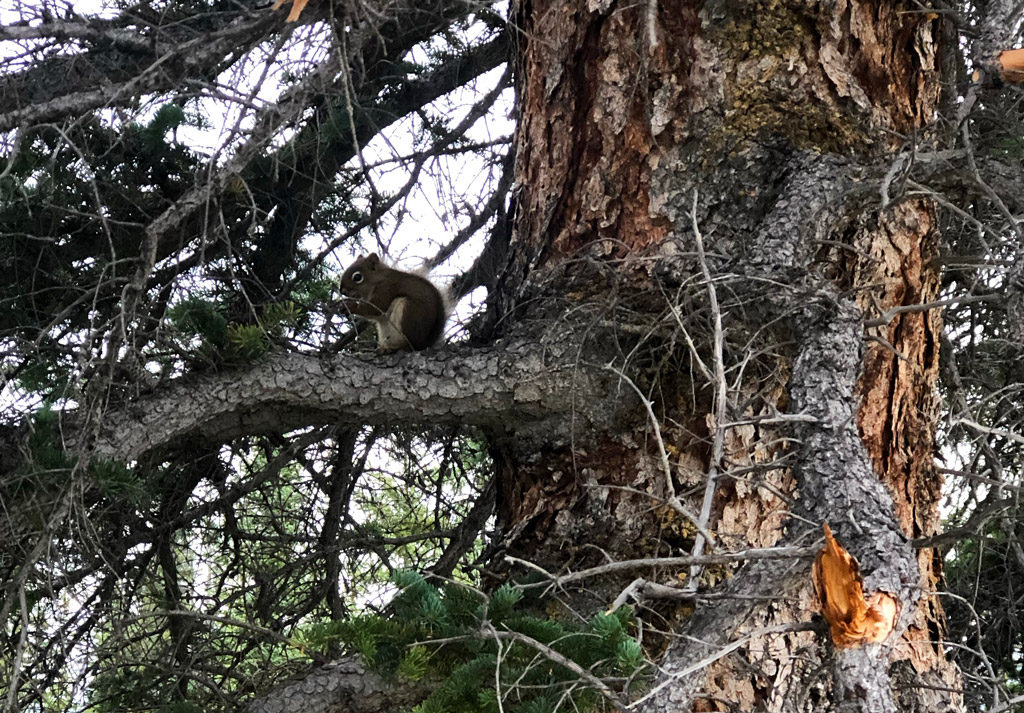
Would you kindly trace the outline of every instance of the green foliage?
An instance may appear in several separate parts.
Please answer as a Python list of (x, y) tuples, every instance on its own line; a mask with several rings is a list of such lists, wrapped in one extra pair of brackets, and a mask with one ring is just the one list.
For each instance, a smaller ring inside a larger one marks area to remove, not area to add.
[(117, 462), (95, 460), (90, 465), (90, 471), (95, 477), (96, 484), (101, 495), (112, 500), (126, 501), (136, 505), (144, 504), (149, 498), (149, 492), (145, 484), (138, 476), (136, 472)]
[(262, 318), (258, 324), (244, 324), (229, 322), (221, 305), (209, 298), (194, 296), (186, 299), (170, 308), (167, 313), (167, 320), (175, 329), (178, 336), (187, 340), (198, 339), (199, 343), (195, 350), (197, 355), (216, 361), (228, 357), (248, 362), (257, 359), (269, 351), (272, 339), (281, 337), (286, 329), (302, 326), (306, 320), (306, 315), (293, 300), (271, 303), (263, 307)]
[(298, 327), (303, 317), (302, 313), (293, 301), (283, 301), (266, 305), (263, 311), (263, 317), (262, 321), (264, 329), (269, 333), (278, 334), (283, 331), (283, 327)]
[(643, 652), (642, 648), (637, 640), (632, 638), (623, 638), (616, 645), (616, 664), (620, 671), (625, 674), (639, 669), (643, 664)]
[(518, 707), (516, 707), (516, 713), (554, 713), (557, 707), (557, 700), (552, 696), (548, 694), (542, 694)]
[(175, 701), (164, 706), (160, 709), (162, 713), (203, 713), (203, 708), (197, 704), (191, 701)]
[(494, 685), (494, 674), (498, 659), (494, 653), (481, 653), (450, 670), (445, 678), (429, 697), (414, 708), (414, 713), (448, 713), (452, 711), (463, 713), (478, 712), (496, 713), (500, 710), (497, 704), (498, 692)]
[(508, 618), (516, 604), (522, 599), (522, 591), (513, 587), (509, 583), (505, 583), (492, 593), (490, 601), (489, 614), (490, 620), (494, 623), (499, 623)]
[(269, 350), (270, 344), (266, 332), (258, 325), (243, 325), (233, 324), (228, 327), (228, 341), (233, 353), (244, 360), (249, 361), (256, 359), (264, 354)]
[[(349, 650), (359, 653), (367, 665), (385, 675), (417, 680), (428, 677), (440, 680), (431, 695), (414, 709), (415, 713), (486, 713), (534, 711), (538, 713), (554, 711), (560, 702), (568, 710), (601, 710), (605, 699), (574, 672), (554, 662), (543, 653), (546, 647), (569, 659), (599, 678), (635, 676), (645, 666), (642, 648), (629, 633), (633, 613), (627, 608), (594, 616), (589, 622), (558, 621), (519, 609), (523, 603), (522, 591), (507, 583), (488, 596), (467, 587), (451, 583), (437, 587), (415, 572), (397, 571), (392, 580), (401, 590), (390, 604), (387, 616), (364, 616), (319, 626), (307, 632), (306, 641), (311, 645), (324, 645), (339, 638)], [(512, 632), (531, 638), (533, 646), (501, 635)]]
[(227, 345), (228, 335), (228, 321), (223, 315), (218, 305), (212, 301), (199, 297), (191, 297), (175, 305), (168, 310), (167, 319), (181, 334), (198, 337), (218, 349), (222, 349)]
[(182, 106), (169, 102), (158, 109), (149, 125), (138, 130), (145, 150), (150, 153), (158, 151), (164, 146), (166, 133), (175, 129), (180, 125), (186, 122), (186, 114)]
[(57, 436), (59, 432), (59, 413), (53, 410), (49, 406), (45, 406), (34, 414), (28, 444), (30, 457), (29, 461), (34, 469), (38, 471), (53, 471), (71, 468), (75, 461), (65, 450), (60, 443)]
[[(23, 537), (30, 531), (45, 527), (54, 501), (68, 484), (73, 470), (80, 461), (65, 450), (60, 440), (59, 417), (48, 405), (35, 412), (26, 441), (28, 456), (19, 470), (0, 485), (0, 493), (6, 507), (19, 511), (21, 532)], [(151, 493), (137, 473), (120, 463), (93, 458), (84, 472), (85, 480), (92, 488), (87, 497), (101, 496), (108, 505), (120, 510), (135, 510), (150, 500)]]
[(124, 257), (140, 244), (144, 227), (171, 204), (191, 183), (192, 173), (202, 157), (180, 144), (166, 142), (167, 133), (183, 123), (195, 123), (178, 105), (169, 104), (159, 108), (148, 125), (111, 126), (98, 117), (85, 117), (62, 130), (50, 125), (33, 127), (22, 132), (18, 150), (0, 178), (0, 256), (7, 279), (0, 288), (0, 328), (17, 331), (34, 339), (39, 335), (88, 327), (91, 310), (106, 306), (103, 292), (81, 300), (82, 290), (106, 281), (112, 291), (132, 267)]
[(410, 680), (415, 681), (419, 680), (427, 674), (430, 657), (428, 650), (423, 646), (414, 646), (408, 649), (400, 661), (397, 672), (400, 677)]
[[(10, 480), (11, 484), (17, 484), (18, 488), (12, 488), (11, 495), (26, 495), (29, 488), (37, 490), (58, 487), (66, 481), (69, 471), (77, 464), (77, 459), (67, 453), (58, 438), (59, 429), (58, 414), (48, 407), (44, 407), (35, 413), (31, 430), (28, 436), (29, 458), (26, 462), (27, 468), (20, 478)], [(146, 485), (139, 478), (136, 472), (115, 461), (92, 459), (88, 466), (88, 475), (102, 496), (113, 501), (126, 501), (136, 505), (146, 502), (149, 496)]]
[(300, 289), (296, 290), (295, 294), (298, 301), (305, 304), (321, 303), (325, 303), (333, 299), (338, 280), (337, 276), (322, 272), (302, 284)]
[[(485, 148), (466, 200), (446, 189), (453, 159), (442, 146), (436, 155), (419, 119), (418, 99), (474, 79), (481, 70), (435, 74), (444, 58), (431, 49), (430, 62), (406, 63), (415, 46), (457, 42), (450, 32), (433, 41), (434, 21), (383, 14), (383, 41), (367, 74), (345, 83), (345, 102), (335, 93), (280, 93), (280, 81), (308, 81), (337, 49), (338, 36), (317, 32), (295, 52), (273, 53), (281, 33), (256, 31), (219, 49), (215, 42), (159, 68), (158, 87), (129, 34), (221, 41), (247, 10), (232, 0), (175, 0), (141, 5), (115, 0), (107, 10), (125, 11), (117, 47), (98, 37), (50, 37), (38, 53), (29, 39), (14, 71), (66, 79), (74, 89), (109, 77), (117, 100), (94, 111), (81, 104), (9, 132), (0, 154), (0, 322), (5, 342), (9, 425), (25, 426), (40, 403), (55, 410), (39, 412), (26, 465), (0, 482), (0, 500), (6, 513), (0, 533), (0, 580), (24, 573), (28, 618), (16, 599), (9, 630), (24, 662), (16, 681), (0, 676), (0, 696), (17, 709), (176, 712), (229, 710), (308, 664), (308, 647), (292, 645), (295, 628), (357, 608), (387, 590), (386, 572), (395, 567), (428, 567), (446, 550), (491, 473), (460, 458), (449, 428), (403, 439), (384, 458), (364, 457), (367, 441), (399, 442), (383, 423), (360, 429), (310, 427), (291, 434), (252, 434), (218, 442), (207, 431), (142, 453), (131, 466), (70, 458), (60, 438), (76, 412), (85, 449), (108, 413), (133, 411), (136, 398), (161, 383), (288, 348), (314, 350), (333, 336), (318, 309), (336, 297), (331, 254), (346, 255), (353, 239), (376, 243), (411, 216), (406, 199), (436, 188), (446, 220), (453, 224), (499, 182), (491, 162), (505, 147)], [(309, 643), (336, 653), (344, 641), (396, 675), (414, 679), (435, 673), (436, 647), (405, 645), (426, 632), (478, 627), (480, 598), (463, 587), (429, 594), (409, 609), (416, 625), (380, 619), (317, 627)], [(403, 155), (367, 163), (353, 160), (356, 150), (398, 120)], [(470, 85), (454, 102), (476, 102), (488, 88)], [(202, 113), (232, 121), (204, 132)], [(431, 184), (395, 188), (420, 172)], [(40, 89), (28, 81), (27, 94), (61, 92), (56, 85)], [(485, 546), (477, 541), (461, 559), (471, 561)], [(474, 45), (488, 36), (459, 27)], [(83, 53), (96, 60), (85, 65), (70, 60)], [(480, 651), (481, 643), (466, 641), (464, 651)], [(271, 105), (280, 94), (284, 115)]]

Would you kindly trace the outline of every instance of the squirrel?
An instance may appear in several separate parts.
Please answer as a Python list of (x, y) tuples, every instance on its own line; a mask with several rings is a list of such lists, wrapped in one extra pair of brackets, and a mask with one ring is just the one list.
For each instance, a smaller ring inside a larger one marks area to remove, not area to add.
[(378, 337), (378, 349), (382, 351), (407, 350), (420, 350), (434, 345), (441, 337), (447, 318), (445, 303), (438, 289), (426, 277), (397, 270), (384, 265), (376, 253), (358, 257), (345, 271), (340, 281), (340, 291), (347, 298), (341, 303), (350, 313), (364, 317), (375, 323)]

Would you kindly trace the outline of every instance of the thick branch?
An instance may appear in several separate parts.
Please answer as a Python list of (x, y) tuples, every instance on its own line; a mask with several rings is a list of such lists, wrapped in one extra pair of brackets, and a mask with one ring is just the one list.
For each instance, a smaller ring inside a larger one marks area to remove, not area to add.
[[(129, 461), (155, 450), (193, 448), (199, 443), (220, 443), (245, 434), (286, 431), (321, 423), (366, 423), (455, 424), (485, 427), (500, 433), (534, 433), (549, 443), (569, 439), (572, 428), (608, 428), (619, 419), (630, 402), (610, 384), (608, 372), (576, 363), (574, 346), (520, 341), (493, 348), (451, 350), (386, 355), (368, 354), (342, 354), (326, 357), (304, 354), (281, 354), (243, 370), (183, 379), (104, 416), (102, 427), (90, 449), (95, 457)], [(74, 443), (73, 429), (64, 436)]]
[[(874, 471), (857, 428), (856, 381), (862, 367), (861, 347), (862, 321), (859, 311), (834, 296), (823, 294), (796, 319), (802, 338), (802, 348), (794, 366), (791, 390), (794, 411), (819, 417), (816, 423), (800, 422), (796, 429), (802, 443), (799, 468), (801, 502), (809, 521), (839, 521), (866, 572), (865, 585), (868, 592), (882, 591), (899, 598), (905, 616), (895, 635), (903, 633), (920, 593), (920, 574), (914, 555), (896, 519), (891, 497)], [(838, 691), (858, 704), (850, 710), (870, 711), (895, 709), (888, 673), (888, 650), (876, 644), (836, 650), (833, 670)]]
[[(850, 299), (826, 279), (811, 271), (816, 245), (830, 239), (871, 194), (853, 188), (856, 169), (824, 156), (796, 160), (787, 182), (744, 257), (746, 278), (736, 289), (746, 291), (745, 302), (766, 310), (760, 319), (786, 324), (794, 339), (796, 355), (789, 383), (790, 413), (808, 417), (794, 420), (795, 469), (800, 481), (799, 511), (802, 519), (816, 524), (827, 520), (842, 528), (843, 541), (864, 565), (866, 589), (898, 596), (906, 615), (914, 611), (920, 577), (914, 555), (895, 518), (891, 497), (875, 472), (857, 425), (857, 379), (863, 368), (863, 316)], [(689, 702), (703, 689), (703, 668), (757, 621), (773, 622), (771, 609), (756, 612), (751, 602), (739, 598), (699, 609), (690, 622), (685, 645), (672, 647), (665, 656), (661, 687), (642, 710), (664, 710)], [(873, 645), (835, 652), (832, 669), (833, 680), (853, 711), (895, 710), (887, 672), (889, 650)], [(742, 569), (722, 588), (725, 595), (746, 597), (776, 594), (780, 597), (802, 598), (811, 580), (808, 566), (796, 562), (785, 568), (754, 562)], [(787, 541), (800, 535), (795, 527)], [(905, 616), (897, 636), (909, 620)]]
[(306, 713), (379, 713), (407, 708), (422, 700), (430, 691), (429, 685), (423, 682), (412, 683), (405, 681), (390, 684), (377, 674), (367, 671), (364, 666), (354, 659), (344, 659), (319, 668), (301, 679), (282, 686), (264, 697), (251, 702), (246, 709), (247, 713), (279, 713), (283, 711), (302, 711)]

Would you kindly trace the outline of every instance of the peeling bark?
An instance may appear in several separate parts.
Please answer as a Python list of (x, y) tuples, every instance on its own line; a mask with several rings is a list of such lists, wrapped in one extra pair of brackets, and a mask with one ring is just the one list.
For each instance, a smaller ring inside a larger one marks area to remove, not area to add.
[[(665, 669), (643, 710), (832, 710), (959, 709), (956, 671), (925, 635), (941, 623), (941, 607), (920, 595), (936, 581), (931, 553), (912, 551), (908, 539), (936, 530), (939, 480), (931, 467), (940, 320), (936, 311), (904, 312), (868, 335), (863, 325), (893, 307), (929, 302), (936, 294), (934, 209), (929, 202), (890, 196), (881, 168), (902, 135), (930, 123), (939, 97), (938, 20), (891, 4), (854, 0), (824, 3), (724, 1), (623, 6), (612, 3), (532, 3), (523, 6), (522, 119), (518, 141), (517, 183), (523, 187), (512, 262), (523, 275), (561, 264), (582, 252), (594, 261), (621, 256), (637, 290), (691, 284), (698, 274), (692, 230), (706, 235), (712, 275), (730, 295), (730, 332), (776, 335), (777, 370), (788, 386), (740, 385), (729, 398), (748, 409), (728, 417), (753, 423), (726, 431), (727, 462), (751, 464), (785, 456), (791, 470), (769, 469), (762, 479), (717, 485), (710, 525), (731, 547), (815, 538), (826, 520), (863, 567), (866, 594), (884, 592), (901, 603), (896, 633), (887, 642), (835, 652), (825, 638), (802, 629), (817, 610), (807, 565), (750, 563), (719, 587), (722, 595), (747, 598), (700, 606), (682, 631), (686, 637), (660, 660)], [(631, 558), (687, 546), (687, 528), (658, 509), (676, 487), (702, 489), (713, 431), (711, 388), (694, 369), (695, 379), (660, 385), (656, 409), (673, 468), (666, 479), (652, 440), (610, 440), (599, 456), (507, 454), (502, 481), (510, 548), (546, 566), (576, 566), (584, 554), (566, 545), (584, 530), (605, 556)], [(757, 425), (777, 412), (792, 416), (780, 426)], [(799, 520), (774, 514), (787, 499)], [(633, 493), (594, 498), (627, 483)], [(610, 599), (621, 582), (598, 585)], [(750, 602), (774, 594), (771, 604)]]
[[(609, 0), (537, 1), (519, 7), (521, 121), (517, 141), (516, 182), (520, 187), (511, 262), (500, 297), (517, 336), (493, 346), (399, 355), (277, 355), (239, 372), (203, 376), (173, 384), (106, 415), (93, 442), (76, 444), (75, 424), (66, 424), (67, 442), (98, 457), (126, 460), (255, 432), (282, 431), (318, 423), (455, 423), (488, 429), (498, 462), (497, 508), (507, 551), (553, 571), (616, 559), (687, 553), (699, 528), (710, 529), (720, 549), (813, 543), (826, 520), (863, 567), (865, 592), (883, 592), (899, 601), (900, 618), (889, 641), (836, 651), (814, 620), (817, 610), (808, 561), (755, 561), (737, 569), (705, 570), (697, 585), (720, 596), (693, 609), (669, 610), (661, 670), (639, 710), (958, 711), (957, 674), (927, 634), (941, 625), (941, 607), (921, 595), (939, 576), (930, 552), (914, 553), (908, 540), (936, 531), (939, 480), (931, 467), (939, 322), (935, 312), (901, 313), (866, 336), (864, 323), (894, 307), (930, 301), (936, 293), (934, 208), (926, 201), (890, 201), (880, 184), (864, 187), (900, 134), (922, 129), (932, 117), (939, 94), (935, 19), (882, 2), (773, 0), (618, 4)], [(376, 710), (414, 703), (420, 692), (403, 692), (348, 661), (331, 665), (254, 703), (249, 710)], [(769, 345), (748, 365), (765, 376), (745, 382), (730, 369), (730, 408), (721, 420), (712, 408), (719, 384), (703, 376), (697, 359), (708, 359), (708, 303), (701, 267), (729, 299), (725, 317), (728, 334)], [(599, 338), (585, 342), (564, 314), (595, 295), (653, 317), (643, 363), (632, 350), (647, 325), (591, 323)], [(568, 599), (584, 614), (605, 608), (622, 592), (625, 580), (610, 576)], [(693, 523), (709, 473), (721, 469), (706, 523)], [(595, 265), (622, 278), (611, 287), (587, 282)], [(538, 325), (555, 326), (542, 338), (522, 337)], [(707, 256), (694, 248), (697, 230), (707, 237)], [(695, 325), (691, 347), (674, 333)], [(562, 300), (547, 300), (553, 282)]]
[[(940, 410), (935, 390), (939, 369), (939, 338), (942, 326), (938, 311), (897, 314), (889, 323), (873, 330), (876, 340), (868, 345), (858, 388), (859, 401), (858, 426), (876, 472), (891, 491), (901, 529), (910, 538), (928, 537), (939, 533), (941, 524), (938, 508), (943, 478), (934, 470), (934, 424)], [(939, 298), (938, 272), (928, 266), (937, 253), (934, 211), (928, 203), (906, 203), (883, 216), (881, 239), (853, 240), (867, 255), (858, 263), (856, 282), (874, 287), (859, 294), (859, 303), (867, 316), (892, 307), (932, 302)], [(919, 673), (927, 672), (941, 656), (933, 633), (944, 630), (942, 605), (937, 594), (931, 594), (917, 609), (901, 645), (901, 658), (907, 658)], [(925, 591), (936, 591), (942, 573), (931, 549), (924, 549), (916, 553)]]

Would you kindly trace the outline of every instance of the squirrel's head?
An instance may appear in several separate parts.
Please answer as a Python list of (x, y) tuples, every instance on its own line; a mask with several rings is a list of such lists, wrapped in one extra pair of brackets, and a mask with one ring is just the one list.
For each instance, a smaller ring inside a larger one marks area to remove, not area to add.
[(371, 254), (357, 258), (344, 272), (340, 282), (340, 290), (344, 295), (355, 297), (363, 295), (367, 290), (377, 279), (382, 266), (379, 257), (375, 252)]

